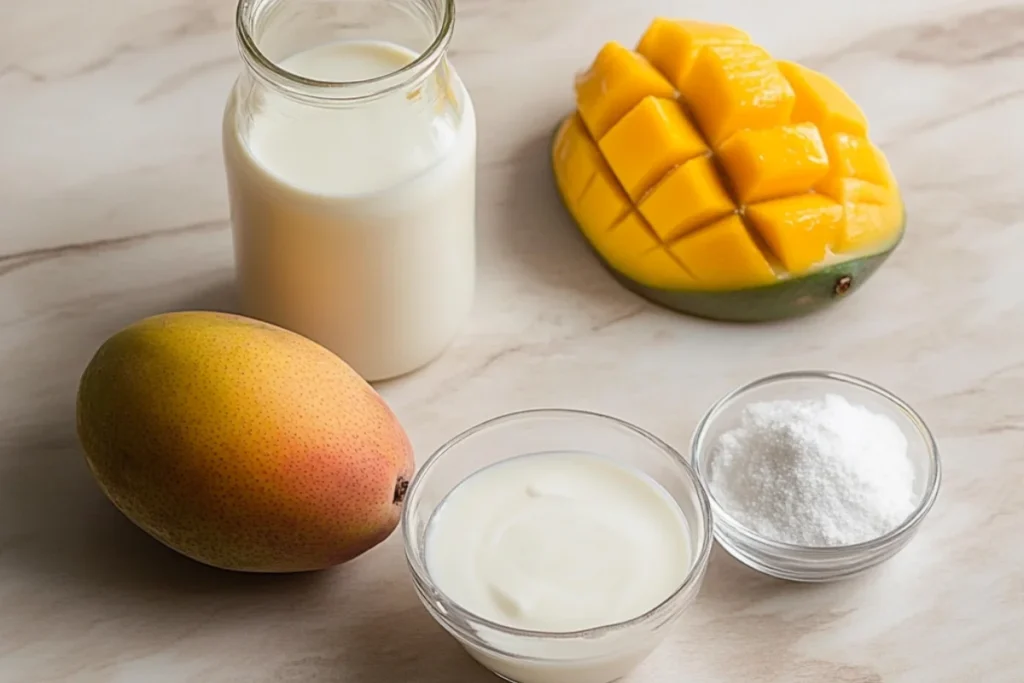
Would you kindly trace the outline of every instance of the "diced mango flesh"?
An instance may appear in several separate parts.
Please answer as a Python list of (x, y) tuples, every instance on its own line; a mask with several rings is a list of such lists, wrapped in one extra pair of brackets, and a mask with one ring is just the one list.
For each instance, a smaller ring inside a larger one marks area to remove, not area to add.
[(830, 246), (835, 243), (843, 217), (843, 207), (837, 202), (818, 194), (804, 194), (752, 205), (746, 207), (746, 217), (788, 271), (793, 274), (801, 274), (824, 261), (829, 254)]
[(707, 157), (698, 157), (672, 170), (640, 203), (639, 209), (660, 239), (670, 241), (686, 233), (707, 225), (735, 211), (736, 207), (726, 192), (711, 159)]
[(625, 114), (647, 96), (673, 98), (676, 89), (645, 58), (617, 43), (611, 42), (604, 46), (590, 68), (576, 78), (577, 109), (592, 136), (599, 140)]
[(903, 223), (903, 204), (897, 200), (884, 204), (853, 203), (845, 205), (843, 218), (837, 244), (838, 250), (851, 253), (866, 253), (892, 241), (892, 227)]
[(838, 176), (856, 178), (887, 187), (893, 183), (891, 170), (882, 152), (866, 138), (842, 133), (837, 133), (826, 138), (825, 143), (830, 165)]
[(704, 229), (686, 236), (668, 246), (669, 250), (701, 284), (713, 288), (743, 288), (769, 284), (776, 281), (776, 275), (763, 253), (756, 245), (739, 216), (730, 216)]
[(793, 122), (809, 122), (815, 124), (825, 137), (836, 133), (846, 133), (858, 136), (866, 136), (868, 129), (867, 121), (861, 109), (844, 90), (826, 76), (794, 62), (780, 61), (777, 66), (793, 88), (796, 95), (796, 101), (792, 118)]
[(602, 161), (577, 203), (574, 212), (582, 230), (589, 238), (593, 238), (610, 229), (630, 210), (630, 201), (615, 179), (607, 165)]
[(622, 258), (624, 263), (629, 263), (659, 246), (659, 242), (649, 230), (643, 221), (635, 212), (631, 212), (609, 230), (603, 233), (597, 240), (603, 250), (610, 254), (615, 254), (615, 258)]
[(829, 160), (817, 128), (812, 124), (805, 123), (765, 129), (745, 129), (735, 134), (721, 146), (717, 154), (732, 181), (736, 194), (742, 203), (750, 203), (807, 192), (829, 172)]
[(825, 75), (794, 63), (776, 61), (738, 28), (695, 21), (655, 19), (632, 52), (618, 43), (607, 43), (576, 81), (577, 111), (559, 127), (551, 152), (559, 191), (585, 236), (610, 267), (640, 284), (670, 290), (725, 290), (761, 286), (814, 271), (823, 265), (888, 248), (900, 235), (904, 218), (899, 189), (884, 154), (869, 140), (865, 115), (844, 90)]
[(675, 166), (706, 152), (707, 148), (699, 134), (689, 122), (679, 103), (673, 99), (646, 97), (617, 122), (597, 144), (615, 174), (633, 200), (637, 201), (666, 173)]
[(578, 201), (601, 163), (600, 151), (592, 144), (578, 114), (565, 120), (557, 135), (554, 151), (556, 167), (562, 170), (560, 176), (561, 190), (567, 201), (574, 202)]
[(697, 21), (656, 18), (638, 43), (637, 50), (677, 88), (681, 87), (687, 76), (700, 49), (708, 45), (722, 45), (750, 43), (749, 34), (731, 26)]
[(713, 146), (717, 147), (733, 133), (746, 128), (769, 128), (789, 123), (795, 101), (794, 91), (769, 54), (761, 47), (751, 44), (708, 45), (700, 50), (685, 80), (678, 89), (693, 112), (697, 122)]
[(613, 268), (631, 278), (648, 286), (665, 289), (673, 289), (693, 287), (696, 283), (692, 276), (668, 252), (660, 243), (640, 216), (634, 212), (628, 215), (600, 238), (596, 246)]
[(894, 193), (892, 189), (856, 178), (829, 175), (813, 187), (817, 193), (824, 195), (840, 203), (855, 203), (884, 204), (895, 201)]

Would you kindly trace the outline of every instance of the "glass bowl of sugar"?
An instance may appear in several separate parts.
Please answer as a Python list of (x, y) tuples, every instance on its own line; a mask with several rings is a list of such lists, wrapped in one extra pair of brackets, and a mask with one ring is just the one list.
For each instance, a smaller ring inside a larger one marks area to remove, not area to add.
[(781, 579), (805, 582), (824, 582), (850, 577), (890, 559), (910, 542), (936, 500), (941, 480), (941, 464), (935, 441), (923, 419), (900, 398), (871, 382), (835, 372), (798, 371), (771, 375), (735, 389), (712, 406), (697, 426), (691, 444), (692, 463), (709, 494), (713, 514), (715, 539), (736, 559), (759, 572)]

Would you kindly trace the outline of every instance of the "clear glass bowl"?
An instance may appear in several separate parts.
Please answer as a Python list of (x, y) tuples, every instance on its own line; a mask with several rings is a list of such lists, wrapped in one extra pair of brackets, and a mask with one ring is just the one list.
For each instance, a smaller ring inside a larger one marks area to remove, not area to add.
[[(805, 582), (825, 582), (849, 577), (880, 564), (895, 555), (912, 540), (920, 524), (932, 507), (940, 488), (941, 466), (937, 446), (926, 424), (912, 408), (898, 397), (873, 383), (843, 374), (819, 371), (798, 371), (768, 376), (734, 390), (712, 406), (697, 426), (691, 444), (691, 460), (708, 492), (713, 512), (715, 539), (737, 560), (758, 571), (777, 578)], [(730, 515), (716, 499), (710, 485), (709, 469), (718, 435), (737, 426), (744, 406), (755, 402), (788, 399), (819, 398), (829, 393), (837, 394), (892, 418), (907, 437), (908, 453), (915, 470), (915, 493), (918, 499), (915, 509), (899, 526), (883, 536), (866, 542), (846, 546), (810, 547), (779, 542), (766, 538), (743, 526)]]
[[(710, 505), (703, 487), (685, 459), (665, 443), (641, 429), (614, 418), (583, 411), (551, 409), (516, 412), (484, 422), (455, 437), (432, 455), (417, 473), (410, 487), (401, 522), (405, 549), (417, 593), (429, 613), (481, 664), (505, 679), (521, 683), (605, 683), (622, 677), (653, 650), (669, 629), (696, 597), (704, 577), (712, 543)], [(437, 507), (454, 487), (477, 471), (504, 460), (522, 455), (566, 451), (601, 455), (644, 472), (664, 487), (681, 509), (689, 525), (691, 566), (683, 583), (656, 608), (631, 620), (582, 631), (557, 633), (517, 629), (489, 621), (454, 603), (433, 583), (424, 563), (426, 527)]]

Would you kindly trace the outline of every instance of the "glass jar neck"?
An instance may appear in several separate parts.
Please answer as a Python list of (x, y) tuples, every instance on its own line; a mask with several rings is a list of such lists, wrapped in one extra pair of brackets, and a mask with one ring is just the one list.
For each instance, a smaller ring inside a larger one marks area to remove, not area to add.
[[(413, 91), (442, 65), (454, 28), (455, 0), (298, 0), (239, 0), (236, 16), (236, 34), (242, 58), (250, 74), (269, 87), (292, 99), (325, 104), (354, 104), (374, 100), (392, 93)], [(287, 58), (302, 51), (326, 44), (353, 40), (393, 43), (416, 54), (415, 59), (392, 72), (360, 80), (341, 81), (320, 80), (290, 71), (281, 64)]]

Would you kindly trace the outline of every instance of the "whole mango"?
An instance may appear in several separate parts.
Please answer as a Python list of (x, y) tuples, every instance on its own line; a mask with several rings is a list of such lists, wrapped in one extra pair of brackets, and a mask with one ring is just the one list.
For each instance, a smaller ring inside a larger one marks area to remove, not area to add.
[(350, 560), (383, 541), (397, 526), (405, 493), (415, 465), (408, 436), (381, 397), (343, 361), (314, 342), (284, 329), (240, 316), (209, 312), (178, 312), (146, 318), (116, 333), (101, 346), (82, 375), (77, 402), (77, 430), (88, 464), (104, 493), (129, 519), (164, 544), (200, 562), (225, 569), (255, 572), (291, 572), (321, 569)]

